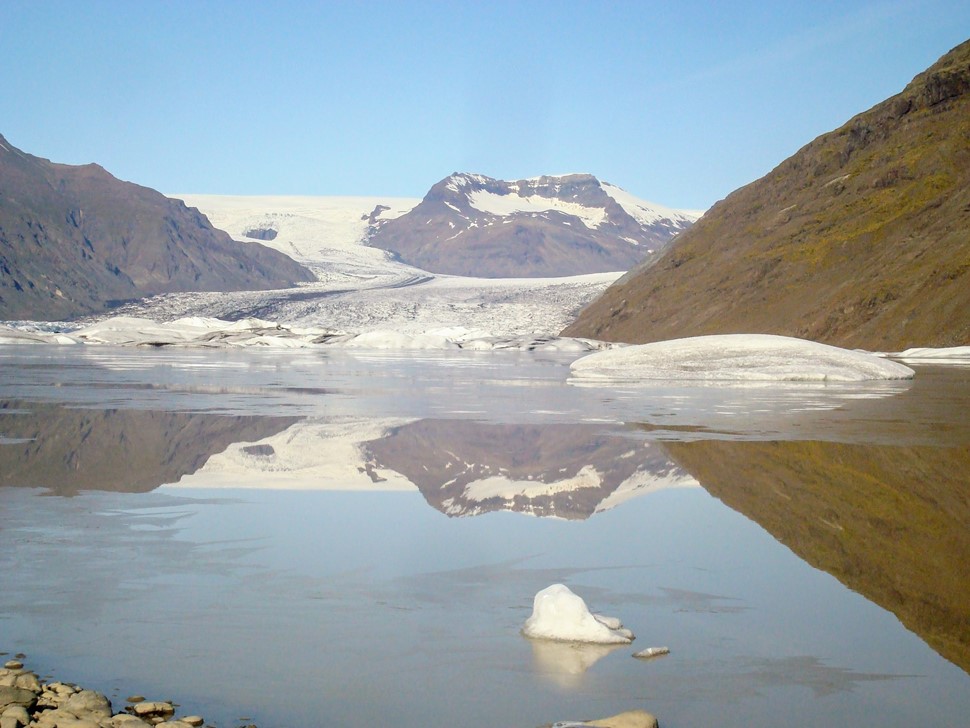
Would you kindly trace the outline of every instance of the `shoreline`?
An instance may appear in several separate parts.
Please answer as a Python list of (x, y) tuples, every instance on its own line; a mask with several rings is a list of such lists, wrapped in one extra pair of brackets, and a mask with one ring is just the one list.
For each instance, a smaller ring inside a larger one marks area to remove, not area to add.
[[(0, 651), (3, 666), (0, 670), (0, 728), (141, 728), (145, 726), (156, 728), (218, 728), (199, 715), (177, 715), (180, 705), (170, 700), (148, 700), (139, 695), (128, 696), (124, 709), (116, 711), (108, 697), (103, 693), (59, 680), (46, 681), (25, 666), (26, 655), (22, 653), (13, 654)], [(657, 717), (643, 710), (637, 709), (594, 720), (564, 721), (546, 724), (540, 728), (659, 728)], [(240, 718), (241, 728), (258, 728), (244, 718)]]
[[(129, 696), (119, 711), (105, 694), (70, 682), (41, 678), (25, 665), (26, 655), (19, 653), (11, 657), (8, 652), (0, 652), (3, 666), (0, 670), (0, 728), (130, 728), (139, 728), (143, 726), (157, 726), (161, 728), (217, 728), (199, 715), (178, 715), (178, 704), (170, 700), (150, 700), (138, 695)], [(243, 728), (258, 728), (251, 723)]]

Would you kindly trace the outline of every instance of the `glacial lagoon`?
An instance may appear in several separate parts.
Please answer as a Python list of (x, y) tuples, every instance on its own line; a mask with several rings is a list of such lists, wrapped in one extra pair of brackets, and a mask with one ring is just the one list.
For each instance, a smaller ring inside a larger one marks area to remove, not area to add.
[[(173, 699), (219, 726), (534, 726), (643, 708), (658, 715), (663, 726), (963, 725), (970, 706), (970, 368), (918, 365), (913, 381), (802, 385), (587, 385), (569, 378), (570, 356), (554, 353), (144, 350), (70, 346), (0, 346), (0, 648), (27, 653), (30, 667), (106, 692), (119, 708), (132, 692)], [(529, 640), (519, 634), (537, 590), (565, 583), (596, 611), (617, 616), (638, 636), (632, 645), (596, 646)], [(642, 661), (631, 654), (651, 646), (669, 646), (671, 654)]]

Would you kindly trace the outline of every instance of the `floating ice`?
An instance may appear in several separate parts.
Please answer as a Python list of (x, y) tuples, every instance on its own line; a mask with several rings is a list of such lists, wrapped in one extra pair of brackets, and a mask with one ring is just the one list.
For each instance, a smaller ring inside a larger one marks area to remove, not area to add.
[(230, 321), (209, 317), (186, 317), (166, 322), (158, 322), (145, 317), (117, 316), (74, 330), (69, 334), (42, 332), (23, 326), (0, 325), (0, 344), (87, 344), (135, 347), (230, 348), (256, 347), (280, 349), (330, 347), (363, 350), (500, 350), (584, 353), (611, 345), (593, 340), (551, 336), (523, 335), (494, 336), (483, 330), (458, 327), (438, 328), (425, 332), (414, 332), (380, 329), (351, 334), (316, 326), (299, 326), (254, 318)]
[(607, 350), (578, 359), (571, 366), (571, 374), (586, 381), (627, 382), (649, 379), (711, 381), (757, 381), (848, 382), (887, 379), (911, 379), (914, 375), (913, 369), (866, 352), (848, 350), (806, 340), (774, 335), (736, 334), (693, 337)]
[(921, 347), (913, 348), (890, 355), (895, 358), (914, 363), (953, 364), (964, 366), (970, 364), (970, 346), (956, 346), (958, 347), (936, 348)]
[(33, 331), (2, 324), (0, 324), (0, 344), (58, 344), (62, 345), (77, 344), (78, 340), (66, 334), (55, 332)]
[(633, 641), (634, 635), (630, 630), (623, 628), (619, 619), (591, 613), (584, 600), (562, 584), (554, 584), (536, 593), (534, 600), (533, 613), (525, 623), (522, 632), (526, 637), (552, 640), (601, 644), (627, 644)]

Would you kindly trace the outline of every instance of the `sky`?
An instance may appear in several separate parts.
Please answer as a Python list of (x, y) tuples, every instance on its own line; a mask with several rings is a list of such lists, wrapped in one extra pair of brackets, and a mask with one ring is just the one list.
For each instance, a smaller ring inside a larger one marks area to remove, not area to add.
[(970, 2), (943, 0), (757, 2), (542, 2), (353, 2), (178, 0), (1, 0), (0, 13), (0, 135), (25, 152), (66, 164), (98, 163), (116, 176), (169, 193), (391, 196), (422, 197), (435, 182), (458, 170), (508, 179), (587, 171), (643, 199), (678, 208), (701, 210), (767, 172), (808, 142), (895, 93), (947, 51), (970, 37)]

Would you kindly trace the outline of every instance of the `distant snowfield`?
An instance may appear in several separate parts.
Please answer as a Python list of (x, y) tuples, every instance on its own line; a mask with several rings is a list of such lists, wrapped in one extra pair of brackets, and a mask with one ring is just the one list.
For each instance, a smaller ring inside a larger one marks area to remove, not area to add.
[[(323, 280), (353, 280), (354, 276), (385, 272), (390, 259), (386, 252), (363, 244), (373, 212), (375, 220), (390, 219), (403, 215), (421, 201), (416, 198), (375, 197), (283, 196), (237, 196), (190, 194), (176, 194), (170, 196), (198, 209), (207, 216), (212, 224), (240, 242), (258, 242), (281, 251), (311, 268)], [(277, 235), (271, 241), (247, 234), (259, 230), (271, 230)]]

